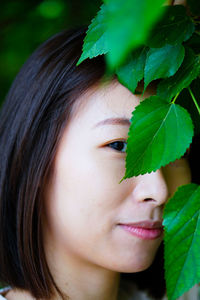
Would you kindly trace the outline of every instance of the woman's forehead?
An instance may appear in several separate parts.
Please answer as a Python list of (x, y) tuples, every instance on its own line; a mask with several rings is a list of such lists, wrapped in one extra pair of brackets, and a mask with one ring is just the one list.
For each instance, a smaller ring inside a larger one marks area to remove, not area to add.
[[(101, 115), (107, 117), (113, 117), (117, 116), (129, 118), (130, 119), (132, 115), (132, 112), (136, 106), (140, 103), (141, 95), (135, 95), (127, 88), (115, 79), (109, 82), (98, 84), (91, 87), (77, 99), (75, 111), (75, 116), (80, 118), (84, 114), (88, 115), (93, 114), (94, 117), (101, 117)], [(152, 88), (148, 88), (144, 95), (143, 99), (153, 94), (156, 90)], [(142, 85), (138, 86), (141, 90)]]

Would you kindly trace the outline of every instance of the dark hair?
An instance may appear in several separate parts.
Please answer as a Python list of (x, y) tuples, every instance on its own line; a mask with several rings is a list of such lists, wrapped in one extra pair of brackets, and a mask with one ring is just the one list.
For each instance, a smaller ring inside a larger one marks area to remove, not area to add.
[[(44, 246), (42, 241), (41, 222), (43, 206), (42, 195), (45, 184), (51, 171), (57, 148), (64, 129), (72, 116), (77, 103), (77, 98), (90, 87), (102, 80), (106, 70), (105, 57), (101, 56), (85, 60), (77, 68), (76, 64), (81, 54), (83, 41), (88, 27), (81, 27), (63, 31), (55, 35), (41, 45), (29, 58), (16, 77), (8, 93), (0, 115), (0, 238), (0, 281), (11, 286), (29, 291), (36, 298), (51, 298), (54, 288), (65, 299), (52, 277), (45, 258)], [(165, 286), (163, 264), (163, 242), (151, 267), (144, 271), (133, 274), (122, 274), (125, 278), (134, 280), (140, 289), (146, 289), (148, 293), (154, 297), (161, 297), (165, 292)]]

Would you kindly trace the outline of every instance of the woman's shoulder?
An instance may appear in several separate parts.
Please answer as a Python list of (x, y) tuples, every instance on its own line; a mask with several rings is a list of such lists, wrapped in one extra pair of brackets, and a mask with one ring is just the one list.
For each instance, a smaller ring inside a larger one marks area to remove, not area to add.
[(6, 286), (8, 287), (1, 288), (0, 291), (0, 300), (6, 300), (5, 295), (11, 288), (10, 286)]

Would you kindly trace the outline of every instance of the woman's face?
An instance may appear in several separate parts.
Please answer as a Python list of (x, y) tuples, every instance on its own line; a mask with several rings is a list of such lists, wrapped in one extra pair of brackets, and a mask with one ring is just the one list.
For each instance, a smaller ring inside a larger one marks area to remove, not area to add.
[[(126, 88), (117, 81), (113, 81), (106, 86), (94, 87), (80, 97), (81, 105), (77, 107), (77, 112), (66, 128), (61, 140), (56, 157), (54, 173), (47, 190), (45, 200), (46, 223), (44, 228), (45, 240), (55, 252), (71, 261), (83, 262), (87, 265), (91, 265), (119, 272), (137, 272), (148, 268), (152, 263), (163, 236), (153, 239), (145, 239), (132, 235), (123, 229), (119, 224), (123, 224), (139, 222), (146, 220), (153, 221), (162, 221), (162, 214), (165, 203), (179, 185), (190, 183), (191, 176), (187, 161), (183, 158), (161, 169), (151, 173), (129, 178), (119, 183), (125, 172), (125, 148), (130, 124), (126, 121), (104, 121), (113, 118), (125, 118), (129, 120), (132, 116), (132, 112), (139, 103), (140, 96), (134, 95)], [(153, 91), (147, 90), (145, 97), (149, 96)], [(118, 143), (107, 146), (117, 140), (125, 143)]]

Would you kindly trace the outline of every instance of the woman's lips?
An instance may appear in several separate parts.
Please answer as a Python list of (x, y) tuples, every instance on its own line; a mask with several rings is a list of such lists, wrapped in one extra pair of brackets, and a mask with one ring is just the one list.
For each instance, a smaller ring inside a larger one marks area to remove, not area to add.
[(142, 239), (149, 240), (155, 239), (161, 236), (163, 232), (163, 228), (162, 223), (158, 221), (157, 222), (145, 221), (141, 221), (143, 222), (124, 224), (118, 224), (121, 228), (132, 235), (136, 236)]

